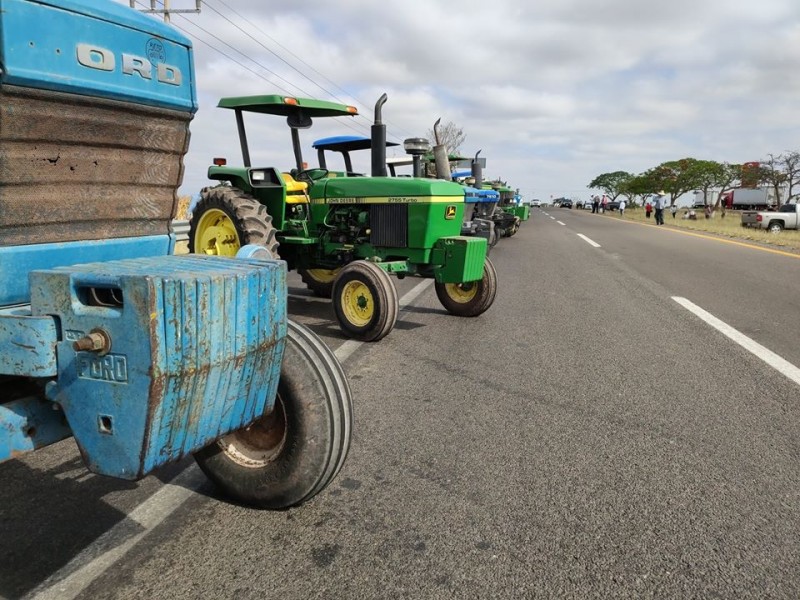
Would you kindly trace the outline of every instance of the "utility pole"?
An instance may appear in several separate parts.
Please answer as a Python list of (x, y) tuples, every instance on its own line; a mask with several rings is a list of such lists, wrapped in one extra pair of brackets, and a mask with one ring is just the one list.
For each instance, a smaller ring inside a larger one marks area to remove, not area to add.
[[(195, 0), (196, 7), (193, 9), (174, 9), (170, 8), (170, 0), (162, 0), (162, 8), (157, 8), (157, 4), (156, 0), (150, 0), (150, 9), (140, 9), (141, 12), (152, 14), (164, 14), (164, 23), (170, 23), (170, 17), (171, 13), (200, 13), (202, 0)], [(135, 9), (137, 0), (130, 0), (130, 7)]]

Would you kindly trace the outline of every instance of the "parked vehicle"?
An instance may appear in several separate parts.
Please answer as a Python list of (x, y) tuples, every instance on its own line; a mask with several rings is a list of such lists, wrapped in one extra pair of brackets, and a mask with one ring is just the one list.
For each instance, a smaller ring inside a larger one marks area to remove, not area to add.
[(573, 208), (573, 204), (572, 200), (564, 198), (565, 199), (561, 199), (560, 204), (561, 208), (567, 208), (571, 209)]
[[(193, 210), (189, 238), (189, 251), (204, 254), (234, 256), (240, 247), (251, 242), (263, 245), (299, 272), (307, 286), (317, 295), (331, 298), (336, 318), (346, 336), (364, 341), (377, 341), (389, 333), (396, 323), (399, 307), (396, 289), (389, 275), (433, 278), (438, 299), (450, 314), (472, 318), (485, 312), (496, 298), (497, 274), (487, 256), (487, 239), (460, 235), (466, 205), (464, 188), (454, 182), (419, 178), (386, 177), (386, 127), (380, 115), (387, 98), (385, 94), (376, 102), (371, 148), (371, 177), (331, 177), (327, 169), (305, 169), (298, 130), (312, 127), (312, 119), (357, 115), (355, 107), (322, 100), (272, 95), (221, 98), (218, 107), (233, 111), (239, 133), (243, 166), (228, 166), (226, 159), (216, 159), (208, 171), (208, 178), (221, 184), (201, 190), (201, 199)], [(286, 173), (275, 167), (253, 167), (244, 120), (252, 114), (283, 116), (290, 129), (296, 169)]]
[(541, 200), (537, 199), (532, 199), (530, 205), (532, 207), (541, 207), (542, 205)]
[[(722, 197), (722, 202), (726, 209), (731, 209), (757, 211), (765, 211), (776, 205), (775, 199), (771, 197), (767, 189), (757, 189), (739, 188), (726, 192)], [(698, 207), (696, 202), (695, 208), (703, 208), (704, 205), (701, 199)]]
[(800, 220), (800, 204), (794, 203), (789, 203), (782, 206), (776, 211), (744, 211), (741, 215), (741, 222), (743, 227), (755, 227), (777, 233), (785, 229), (798, 229), (798, 223)]
[(175, 215), (191, 121), (197, 108), (191, 41), (176, 30), (119, 3), (91, 0), (1, 0), (0, 5), (0, 195), (0, 430), (0, 462), (73, 436), (90, 472), (133, 481), (192, 453), (209, 479), (236, 501), (266, 508), (286, 508), (310, 499), (329, 484), (343, 466), (352, 434), (352, 401), (344, 373), (334, 354), (309, 330), (287, 320), (286, 266), (253, 246), (242, 248), (235, 260), (212, 256), (175, 256), (170, 223)]

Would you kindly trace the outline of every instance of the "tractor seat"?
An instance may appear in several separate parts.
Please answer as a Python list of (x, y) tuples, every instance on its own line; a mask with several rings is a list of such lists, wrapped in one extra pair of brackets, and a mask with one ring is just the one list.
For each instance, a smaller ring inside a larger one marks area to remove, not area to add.
[(286, 204), (301, 204), (309, 202), (307, 190), (308, 190), (308, 183), (297, 181), (290, 173), (284, 172), (282, 175), (285, 183), (286, 191)]

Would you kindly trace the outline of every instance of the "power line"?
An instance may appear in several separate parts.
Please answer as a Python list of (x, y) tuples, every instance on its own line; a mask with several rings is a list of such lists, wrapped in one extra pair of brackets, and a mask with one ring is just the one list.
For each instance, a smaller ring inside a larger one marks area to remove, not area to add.
[[(278, 54), (239, 26), (212, 6), (208, 4), (208, 0), (206, 0), (206, 6), (236, 28), (307, 80), (333, 98), (342, 103), (347, 103), (336, 96), (337, 95), (329, 90), (301, 71)], [(247, 23), (262, 35), (270, 40), (302, 64), (310, 69), (326, 81), (345, 94), (351, 96), (348, 92), (339, 86), (316, 69), (261, 29), (231, 7), (223, 0), (217, 0), (231, 12)], [(369, 105), (356, 97), (352, 96), (366, 111)], [(411, 137), (411, 133), (405, 132), (407, 136)], [(387, 119), (385, 123), (392, 125)], [(357, 115), (366, 118), (362, 114)]]

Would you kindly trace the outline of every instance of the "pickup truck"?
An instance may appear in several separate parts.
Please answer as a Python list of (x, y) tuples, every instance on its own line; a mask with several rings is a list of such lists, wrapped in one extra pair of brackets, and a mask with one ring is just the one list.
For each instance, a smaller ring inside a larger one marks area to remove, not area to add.
[(798, 224), (800, 221), (800, 204), (794, 203), (783, 204), (777, 211), (744, 211), (741, 215), (741, 223), (743, 227), (755, 227), (777, 233), (784, 229), (798, 229)]

